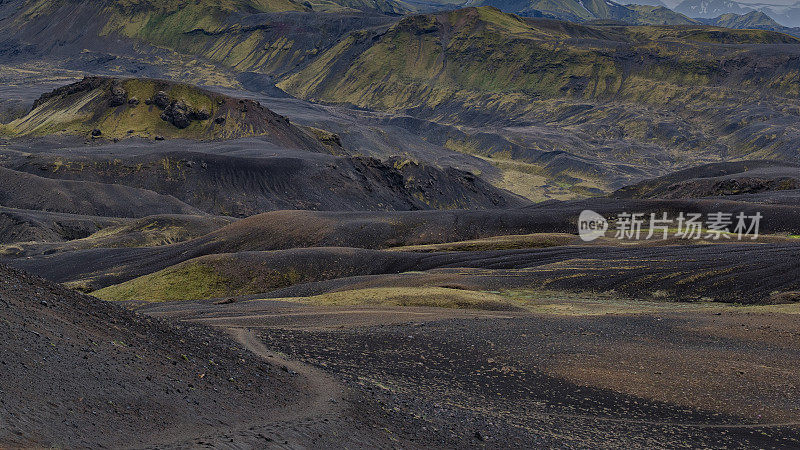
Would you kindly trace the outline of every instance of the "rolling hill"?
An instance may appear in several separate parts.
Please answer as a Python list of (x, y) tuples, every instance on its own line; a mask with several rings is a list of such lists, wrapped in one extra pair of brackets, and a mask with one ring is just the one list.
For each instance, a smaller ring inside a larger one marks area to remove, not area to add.
[[(170, 270), (139, 282), (139, 287), (148, 286), (147, 279), (158, 280), (165, 289), (177, 278), (190, 277), (210, 290), (253, 289), (295, 284), (305, 279), (335, 278), (349, 267), (359, 267), (347, 276), (371, 274), (378, 267), (377, 260), (368, 253), (332, 253), (322, 260), (330, 262), (330, 268), (324, 269), (310, 263), (322, 257), (324, 252), (309, 252), (306, 248), (345, 247), (378, 250), (515, 235), (528, 235), (536, 233), (574, 233), (578, 216), (584, 209), (591, 209), (611, 219), (621, 211), (642, 213), (647, 218), (651, 213), (672, 212), (694, 212), (704, 215), (720, 211), (733, 213), (762, 214), (760, 230), (762, 234), (785, 234), (772, 241), (758, 241), (777, 244), (774, 250), (790, 254), (797, 241), (784, 235), (799, 232), (800, 204), (764, 203), (742, 199), (625, 199), (601, 198), (571, 202), (547, 202), (522, 208), (482, 211), (395, 211), (387, 212), (275, 211), (242, 219), (195, 239), (161, 247), (117, 248), (75, 248), (57, 243), (44, 252), (34, 248), (23, 248), (18, 255), (7, 255), (5, 261), (11, 265), (72, 286), (90, 291), (120, 283), (198, 258), (214, 255), (223, 256), (195, 261), (177, 272)], [(509, 262), (524, 264), (537, 262), (535, 249), (551, 248), (554, 255), (562, 255), (561, 250), (570, 249), (570, 259), (589, 250), (584, 246), (546, 237), (512, 246), (498, 242), (450, 255), (454, 248), (445, 246), (424, 251), (431, 258), (414, 259), (417, 269), (426, 270), (442, 267), (502, 268), (505, 262), (484, 251), (504, 250)], [(701, 248), (683, 250), (680, 242), (671, 242), (676, 262)], [(640, 254), (661, 251), (641, 248), (651, 246), (621, 245)], [(385, 266), (389, 272), (412, 270), (408, 264), (392, 265)], [(731, 256), (731, 262), (741, 261), (735, 250), (718, 250)], [(704, 249), (713, 242), (684, 240), (685, 245), (702, 244)], [(203, 276), (221, 273), (220, 284)], [(395, 255), (386, 261), (410, 261), (403, 255)], [(481, 256), (472, 263), (469, 253), (474, 250)], [(257, 252), (243, 259), (235, 255), (242, 252)], [(600, 246), (616, 246), (617, 239), (616, 244), (601, 240)], [(647, 265), (637, 267), (646, 278)], [(776, 283), (781, 280), (780, 273), (774, 273)], [(265, 266), (257, 261), (274, 261)], [(742, 243), (726, 239), (723, 243)]]
[(114, 217), (140, 217), (153, 214), (196, 214), (200, 211), (168, 195), (161, 195), (148, 189), (131, 187), (117, 184), (74, 180), (56, 180), (2, 168), (0, 168), (0, 202), (5, 207), (82, 215)]
[[(124, 446), (133, 439), (142, 442), (160, 439), (152, 433), (152, 424), (156, 423), (176, 436), (214, 432), (222, 421), (250, 420), (261, 415), (267, 420), (289, 405), (296, 404), (302, 389), (288, 373), (255, 358), (247, 365), (241, 363), (251, 354), (233, 348), (220, 333), (192, 326), (175, 326), (75, 292), (0, 265), (0, 336), (6, 342), (0, 349), (5, 374), (0, 379), (0, 400), (1, 408), (0, 447), (79, 447)], [(203, 407), (207, 402), (215, 407)]]
[(796, 191), (800, 189), (800, 165), (768, 161), (741, 161), (743, 162), (717, 163), (687, 169), (625, 187), (610, 194), (615, 198), (671, 198), (730, 197), (749, 194), (780, 193), (777, 191)]
[[(777, 33), (684, 27), (615, 28), (593, 27), (554, 22), (525, 20), (492, 8), (470, 8), (452, 12), (409, 17), (402, 20), (385, 33), (348, 37), (305, 69), (281, 82), (280, 87), (295, 95), (321, 101), (346, 103), (389, 110), (432, 108), (449, 103), (462, 103), (497, 110), (509, 109), (532, 98), (563, 97), (646, 100), (647, 92), (659, 81), (658, 89), (687, 89), (691, 86), (743, 85), (753, 87), (762, 86), (790, 94), (798, 88), (797, 83), (790, 80), (796, 72), (788, 63), (798, 56), (796, 46), (774, 47), (777, 63), (754, 76), (743, 77), (741, 71), (730, 71), (719, 67), (720, 63), (741, 52), (740, 65), (753, 65), (759, 58), (754, 45), (799, 44), (800, 40)], [(657, 55), (652, 47), (655, 42), (672, 45), (677, 50)], [(733, 45), (730, 51), (715, 44)], [(563, 40), (571, 43), (554, 49)]]
[(250, 100), (236, 99), (187, 85), (159, 80), (86, 77), (82, 81), (62, 87), (41, 96), (27, 115), (10, 123), (0, 130), (11, 136), (30, 136), (60, 134), (75, 134), (96, 138), (120, 139), (125, 138), (157, 138), (226, 139), (250, 136), (266, 136), (288, 147), (312, 149), (322, 149), (322, 145), (311, 135), (290, 124), (288, 120)]
[[(702, 26), (595, 26), (517, 17), (486, 6), (436, 14), (405, 17), (388, 31), (350, 35), (311, 64), (278, 84), (287, 92), (312, 101), (354, 105), (476, 127), (490, 123), (515, 136), (511, 141), (533, 147), (558, 139), (552, 150), (564, 150), (588, 159), (602, 155), (603, 161), (645, 167), (667, 164), (689, 165), (735, 157), (753, 159), (797, 159), (796, 145), (800, 137), (793, 121), (781, 119), (779, 114), (798, 115), (797, 95), (800, 90), (800, 39), (764, 30), (735, 30)], [(482, 153), (474, 142), (447, 142), (450, 149), (471, 153)], [(577, 137), (586, 140), (579, 146), (568, 141)], [(535, 162), (531, 151), (522, 161)], [(514, 153), (508, 145), (504, 157)], [(553, 138), (566, 132), (570, 138)]]
[[(336, 157), (306, 152), (284, 157), (249, 158), (182, 151), (173, 151), (107, 160), (100, 156), (76, 158), (44, 156), (18, 159), (7, 166), (39, 181), (43, 185), (111, 186), (122, 192), (143, 192), (148, 189), (183, 207), (213, 214), (241, 217), (280, 209), (333, 210), (408, 210), (465, 208), (470, 209), (503, 208), (528, 204), (527, 200), (495, 187), (473, 174), (451, 168), (441, 168), (398, 157), (385, 161), (361, 157)], [(102, 204), (104, 197), (87, 197), (82, 204), (86, 210), (62, 211), (66, 212), (103, 215), (109, 209)], [(140, 208), (137, 216), (186, 211), (170, 211)], [(15, 205), (31, 209), (35, 203), (18, 201)], [(119, 215), (129, 216), (124, 201)], [(45, 195), (43, 190), (31, 190), (31, 196)], [(110, 204), (118, 205), (111, 195)]]

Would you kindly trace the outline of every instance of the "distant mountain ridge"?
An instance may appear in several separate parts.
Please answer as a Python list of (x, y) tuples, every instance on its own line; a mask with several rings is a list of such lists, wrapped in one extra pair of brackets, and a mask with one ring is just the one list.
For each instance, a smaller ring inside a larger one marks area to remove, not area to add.
[(685, 0), (673, 9), (677, 12), (683, 14), (689, 17), (710, 19), (726, 14), (743, 14), (748, 11), (738, 3), (730, 0)]
[(776, 22), (765, 13), (758, 11), (752, 11), (745, 14), (736, 14), (730, 13), (721, 15), (709, 21), (709, 24), (728, 28), (745, 29), (765, 29), (779, 31), (785, 28)]
[[(513, 16), (487, 6), (433, 14), (406, 17), (385, 32), (348, 37), (303, 69), (279, 82), (278, 87), (297, 97), (315, 102), (351, 105), (472, 126), (501, 119), (504, 126), (520, 126), (538, 149), (560, 129), (580, 130), (607, 143), (614, 139), (634, 139), (648, 144), (648, 148), (613, 153), (627, 163), (637, 163), (646, 154), (653, 158), (664, 158), (664, 150), (650, 151), (662, 145), (673, 150), (677, 158), (694, 158), (703, 153), (712, 159), (735, 151), (737, 155), (764, 159), (797, 158), (795, 143), (800, 141), (793, 121), (764, 119), (754, 102), (769, 97), (787, 111), (795, 111), (800, 67), (800, 40), (786, 34), (759, 30), (734, 30), (703, 25), (651, 26), (589, 25)], [(455, 138), (441, 140), (443, 145), (464, 153), (488, 151), (482, 146)], [(581, 146), (559, 138), (552, 147), (590, 158), (597, 156), (594, 152), (583, 153)], [(535, 163), (540, 154), (531, 150), (498, 150), (499, 156), (524, 158)], [(654, 49), (666, 47), (673, 51), (668, 56)]]
[(764, 14), (781, 26), (792, 28), (793, 27), (800, 27), (800, 1), (792, 5), (783, 6), (767, 4), (753, 4), (728, 0), (684, 0), (674, 8), (674, 11), (685, 15), (692, 18), (707, 19), (711, 19), (730, 14), (742, 15), (746, 15), (752, 12), (759, 12)]
[(526, 17), (541, 17), (580, 22), (598, 20), (616, 20), (635, 25), (673, 25), (694, 24), (699, 23), (667, 8), (657, 0), (651, 1), (660, 3), (655, 5), (642, 5), (634, 4), (624, 5), (608, 0), (471, 0), (464, 5), (469, 6), (493, 6), (504, 12)]
[(794, 27), (800, 27), (800, 1), (792, 5), (784, 7), (779, 7), (772, 5), (761, 7), (760, 10), (764, 12), (781, 24), (785, 26)]
[(613, 1), (585, 0), (469, 0), (462, 6), (493, 6), (504, 12), (526, 17), (539, 17), (578, 22), (618, 21), (635, 25), (679, 25), (706, 24), (737, 29), (760, 29), (783, 32), (800, 36), (800, 31), (792, 28), (800, 26), (800, 2), (794, 7), (787, 7), (777, 11), (775, 6), (757, 5), (750, 5), (730, 0), (685, 0), (672, 9), (668, 8), (661, 0), (634, 0), (624, 5)]
[(788, 34), (800, 37), (800, 28), (792, 28), (786, 27), (778, 23), (766, 14), (760, 11), (753, 11), (743, 14), (727, 13), (711, 19), (698, 19), (702, 23), (714, 26), (735, 29), (748, 29), (774, 31)]
[(729, 0), (685, 0), (673, 9), (666, 8), (660, 0), (643, 0), (624, 5), (611, 1), (581, 0), (469, 0), (466, 6), (493, 6), (504, 12), (526, 17), (540, 17), (577, 22), (590, 22), (600, 24), (604, 21), (615, 21), (635, 25), (689, 25), (704, 24), (735, 29), (757, 29), (782, 32), (800, 37), (800, 29), (794, 29), (780, 24), (765, 11), (767, 7), (756, 10), (754, 6), (745, 5)]

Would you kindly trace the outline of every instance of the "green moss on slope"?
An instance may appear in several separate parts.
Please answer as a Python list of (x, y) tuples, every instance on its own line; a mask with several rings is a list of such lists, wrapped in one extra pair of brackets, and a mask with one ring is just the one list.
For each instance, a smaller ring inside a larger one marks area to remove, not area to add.
[(219, 274), (213, 267), (200, 263), (189, 263), (170, 268), (117, 285), (111, 286), (94, 292), (93, 295), (104, 300), (113, 301), (129, 300), (152, 301), (162, 301), (211, 298), (226, 295), (230, 290), (230, 282)]
[[(235, 99), (188, 85), (152, 79), (121, 79), (92, 77), (44, 95), (27, 115), (8, 124), (5, 128), (7, 134), (18, 136), (35, 136), (51, 134), (75, 134), (87, 136), (99, 133), (98, 137), (109, 139), (119, 139), (129, 137), (156, 138), (223, 139), (259, 135), (270, 135), (287, 142), (310, 139), (289, 124), (287, 120), (252, 101)], [(184, 123), (165, 117), (166, 112), (174, 109), (173, 104), (181, 105)], [(113, 104), (114, 89), (124, 93), (119, 102)], [(154, 101), (158, 95), (166, 95), (167, 106)]]
[[(368, 33), (350, 35), (310, 65), (279, 84), (284, 90), (304, 98), (390, 110), (439, 107), (453, 105), (494, 111), (525, 112), (532, 99), (567, 97), (590, 99), (624, 98), (645, 102), (663, 102), (670, 90), (688, 94), (687, 87), (709, 87), (724, 81), (731, 74), (720, 63), (729, 57), (740, 56), (749, 48), (723, 48), (716, 44), (800, 43), (798, 39), (776, 33), (754, 30), (728, 30), (705, 27), (596, 27), (528, 21), (492, 8), (469, 8), (452, 12), (404, 18), (385, 34), (376, 37)], [(798, 81), (786, 83), (787, 77), (800, 78), (800, 67), (790, 68), (788, 61), (778, 69), (757, 74), (748, 83), (790, 94), (797, 89)], [(717, 95), (695, 90), (691, 95)]]
[(252, 294), (297, 284), (309, 276), (291, 267), (280, 270), (267, 267), (250, 265), (237, 259), (235, 255), (221, 254), (197, 258), (174, 266), (115, 285), (109, 286), (91, 293), (97, 297), (109, 301), (135, 300), (140, 301), (165, 301), (203, 299)]

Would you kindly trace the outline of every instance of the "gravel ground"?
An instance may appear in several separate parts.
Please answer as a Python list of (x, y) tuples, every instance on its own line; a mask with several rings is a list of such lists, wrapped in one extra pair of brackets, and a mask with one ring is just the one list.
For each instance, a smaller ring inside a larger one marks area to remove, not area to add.
[[(325, 370), (380, 405), (384, 412), (400, 422), (412, 416), (424, 423), (424, 429), (443, 434), (466, 446), (517, 447), (565, 446), (570, 447), (723, 447), (796, 448), (800, 443), (798, 378), (763, 370), (760, 380), (722, 380), (732, 393), (715, 391), (716, 382), (728, 377), (728, 367), (742, 357), (768, 353), (774, 366), (790, 371), (800, 359), (799, 350), (777, 331), (764, 337), (773, 341), (766, 344), (728, 336), (677, 335), (674, 331), (683, 325), (700, 323), (699, 317), (622, 317), (596, 319), (526, 317), (459, 319), (333, 330), (303, 330), (267, 329), (260, 334), (266, 345)], [(579, 379), (584, 369), (614, 364), (623, 373), (610, 388), (602, 385), (609, 380), (599, 375)], [(682, 394), (683, 401), (663, 401), (669, 396), (648, 394), (646, 387)], [(668, 361), (673, 347), (683, 345), (684, 366)], [(670, 377), (706, 377), (699, 385), (685, 378), (678, 386), (664, 379)], [(614, 343), (639, 342), (639, 348), (613, 350)], [(704, 374), (687, 369), (707, 370), (709, 361), (718, 369)], [(644, 382), (637, 381), (636, 372), (649, 373)], [(763, 318), (748, 321), (755, 327), (764, 322)], [(571, 367), (573, 374), (559, 373), (565, 367)], [(732, 314), (721, 319), (742, 320)]]

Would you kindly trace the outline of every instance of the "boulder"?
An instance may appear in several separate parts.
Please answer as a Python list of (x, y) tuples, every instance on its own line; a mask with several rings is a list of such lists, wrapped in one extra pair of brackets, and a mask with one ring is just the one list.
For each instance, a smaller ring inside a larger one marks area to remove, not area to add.
[(181, 129), (188, 127), (191, 123), (192, 112), (183, 100), (179, 100), (177, 101), (173, 101), (164, 111), (161, 115), (161, 119), (168, 122)]
[(127, 93), (125, 89), (118, 85), (114, 85), (111, 89), (111, 96), (108, 101), (108, 106), (115, 107), (123, 105), (127, 102)]
[(193, 120), (206, 120), (210, 118), (210, 113), (207, 109), (203, 108), (200, 109), (196, 111), (191, 111), (191, 117), (189, 117)]
[(152, 102), (154, 104), (159, 108), (163, 110), (170, 106), (170, 99), (166, 92), (162, 91), (158, 91), (153, 97)]

